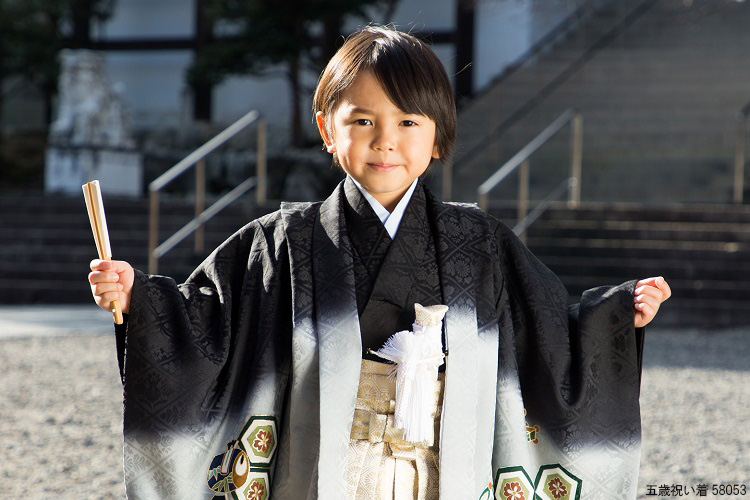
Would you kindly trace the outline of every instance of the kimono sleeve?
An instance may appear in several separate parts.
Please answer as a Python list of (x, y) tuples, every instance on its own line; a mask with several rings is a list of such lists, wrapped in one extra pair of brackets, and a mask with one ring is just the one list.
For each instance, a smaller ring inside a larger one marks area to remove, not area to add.
[(118, 351), (122, 357), (121, 372), (124, 388), (125, 469), (128, 496), (148, 498), (198, 498), (210, 492), (206, 485), (206, 471), (213, 456), (226, 448), (227, 439), (243, 425), (246, 413), (275, 416), (280, 413), (286, 385), (289, 357), (291, 302), (286, 242), (276, 219), (269, 217), (249, 224), (216, 249), (192, 274), (184, 284), (178, 285), (172, 278), (136, 273), (127, 328), (118, 332)]
[(640, 431), (640, 415), (638, 402), (643, 341), (642, 330), (637, 335), (634, 326), (633, 295), (635, 280), (616, 286), (604, 286), (585, 291), (579, 304), (569, 305), (568, 293), (556, 275), (537, 259), (506, 225), (500, 223), (495, 232), (500, 254), (498, 260), (504, 280), (503, 293), (508, 299), (498, 304), (501, 319), (512, 325), (521, 389), (529, 420), (539, 422), (545, 428), (559, 431), (560, 446), (564, 448), (571, 428), (586, 428), (580, 440), (615, 439), (628, 441), (638, 438)]

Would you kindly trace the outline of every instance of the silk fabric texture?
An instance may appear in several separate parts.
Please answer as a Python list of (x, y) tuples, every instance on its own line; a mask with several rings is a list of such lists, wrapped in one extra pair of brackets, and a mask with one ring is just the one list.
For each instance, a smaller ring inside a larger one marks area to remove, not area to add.
[[(271, 497), (282, 499), (347, 498), (346, 462), (360, 370), (362, 347), (354, 272), (355, 261), (344, 214), (345, 187), (343, 182), (324, 203), (285, 203), (280, 210), (252, 222), (230, 237), (181, 286), (167, 278), (136, 273), (127, 328), (118, 328), (117, 345), (123, 381), (126, 489), (130, 498), (209, 498), (214, 494), (206, 487), (206, 472), (214, 455), (222, 453), (254, 414), (276, 417), (279, 440), (272, 471)], [(441, 498), (479, 498), (502, 467), (522, 467), (532, 476), (544, 464), (559, 463), (582, 479), (584, 498), (634, 498), (640, 454), (640, 418), (638, 402), (643, 335), (633, 327), (633, 282), (585, 291), (580, 305), (568, 306), (568, 294), (558, 279), (500, 222), (473, 206), (438, 202), (420, 183), (410, 203), (421, 196), (434, 243), (443, 302), (450, 307), (444, 321), (445, 346), (448, 350), (439, 444)], [(536, 444), (527, 439), (526, 424), (539, 426)]]

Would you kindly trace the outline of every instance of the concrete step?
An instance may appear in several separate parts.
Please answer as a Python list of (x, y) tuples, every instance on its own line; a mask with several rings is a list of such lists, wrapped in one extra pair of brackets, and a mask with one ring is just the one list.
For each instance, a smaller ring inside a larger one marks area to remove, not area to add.
[(594, 259), (575, 256), (554, 256), (544, 255), (543, 250), (535, 253), (557, 276), (575, 276), (584, 272), (586, 278), (592, 278), (591, 283), (603, 282), (616, 276), (622, 280), (646, 278), (652, 276), (664, 276), (670, 282), (679, 282), (672, 286), (679, 287), (681, 291), (690, 290), (703, 294), (713, 290), (722, 292), (722, 296), (743, 297), (747, 296), (748, 290), (746, 285), (750, 280), (750, 263), (744, 260), (731, 269), (725, 265), (711, 265), (711, 261), (698, 261), (667, 259), (654, 256), (643, 256), (639, 258), (598, 257)]
[[(671, 174), (667, 199), (685, 201), (726, 201), (731, 189), (724, 177), (731, 166), (736, 132), (735, 112), (750, 99), (747, 87), (750, 65), (740, 62), (746, 59), (744, 47), (750, 43), (750, 5), (713, 2), (712, 12), (680, 7), (676, 10), (659, 3), (546, 98), (537, 108), (502, 136), (498, 145), (490, 144), (467, 165), (462, 165), (462, 152), (470, 151), (485, 140), (487, 134), (519, 109), (582, 52), (580, 46), (564, 42), (484, 92), (461, 111), (456, 168), (465, 184), (479, 184), (568, 107), (576, 107), (584, 113), (584, 161), (612, 165), (603, 169), (600, 177), (621, 169), (645, 177), (661, 159), (694, 165), (697, 171), (720, 163), (722, 172), (713, 171), (717, 181), (708, 180), (691, 168), (670, 167), (674, 173), (684, 172), (683, 179)], [(610, 185), (620, 186), (621, 199), (651, 200), (659, 194), (658, 188), (644, 195), (637, 182), (624, 182), (620, 176), (608, 179)], [(595, 178), (594, 193), (603, 195), (592, 199), (607, 199), (612, 193)], [(554, 146), (549, 156), (567, 156), (567, 149), (557, 150)], [(636, 165), (623, 165), (624, 160), (638, 160)], [(701, 188), (706, 183), (709, 187), (704, 194)], [(564, 140), (559, 148), (567, 148)]]
[[(725, 322), (745, 320), (746, 309), (736, 307), (750, 299), (750, 240), (747, 223), (750, 219), (750, 207), (716, 206), (674, 206), (644, 207), (631, 204), (586, 204), (575, 211), (565, 210), (558, 204), (530, 229), (528, 242), (531, 250), (559, 276), (572, 295), (601, 284), (612, 284), (653, 275), (665, 275), (675, 291), (675, 298), (670, 304), (671, 312), (660, 317), (676, 323), (704, 321), (716, 317)], [(44, 229), (13, 226), (13, 220), (25, 220), (18, 211), (16, 217), (2, 221), (6, 235), (12, 236), (11, 241), (0, 246), (0, 303), (83, 303), (92, 301), (87, 280), (88, 262), (95, 254), (88, 227), (67, 230), (51, 228)], [(191, 240), (177, 247), (161, 265), (162, 272), (181, 282), (205, 256), (193, 253)], [(145, 266), (145, 226), (139, 235), (135, 227), (129, 230), (127, 238), (113, 237), (113, 247), (118, 249), (118, 255), (142, 270)], [(512, 204), (507, 204), (493, 208), (493, 213), (512, 222), (515, 212)], [(229, 234), (209, 229), (206, 247), (212, 249)], [(55, 211), (53, 203), (26, 206), (38, 217)], [(725, 302), (715, 307), (707, 306), (716, 297), (723, 297)]]
[(532, 226), (534, 232), (543, 232), (547, 237), (556, 238), (577, 238), (591, 240), (595, 239), (618, 240), (661, 241), (685, 244), (693, 242), (710, 243), (717, 242), (721, 243), (732, 242), (739, 245), (750, 244), (750, 224), (704, 223), (610, 221), (604, 222), (575, 220), (577, 221), (556, 221), (552, 223), (541, 221)]

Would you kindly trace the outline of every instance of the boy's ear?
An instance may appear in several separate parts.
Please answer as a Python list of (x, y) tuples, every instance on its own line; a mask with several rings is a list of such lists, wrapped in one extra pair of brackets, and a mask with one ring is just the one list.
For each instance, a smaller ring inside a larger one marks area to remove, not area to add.
[(325, 118), (322, 111), (318, 111), (315, 116), (317, 126), (320, 134), (325, 144), (327, 152), (332, 153), (336, 151), (326, 123)]

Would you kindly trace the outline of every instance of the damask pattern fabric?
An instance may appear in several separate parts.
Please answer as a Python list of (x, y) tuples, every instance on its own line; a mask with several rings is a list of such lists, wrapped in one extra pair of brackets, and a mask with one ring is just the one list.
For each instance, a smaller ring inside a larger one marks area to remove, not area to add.
[(400, 499), (437, 500), (439, 496), (438, 446), (442, 400), (443, 374), (435, 384), (432, 416), (434, 420), (434, 435), (429, 442), (414, 444), (403, 440), (403, 429), (395, 429), (394, 418), (396, 392), (395, 379), (390, 376), (392, 365), (363, 359), (352, 428), (347, 467), (348, 500), (391, 500)]
[[(180, 286), (168, 278), (137, 273), (127, 329), (117, 331), (125, 400), (124, 424), (126, 481), (129, 498), (211, 498), (205, 479), (213, 458), (225, 452), (254, 416), (274, 417), (279, 435), (270, 476), (270, 495), (282, 499), (345, 498), (348, 490), (347, 465), (363, 350), (357, 297), (355, 253), (345, 215), (343, 182), (324, 203), (284, 204), (281, 210), (248, 224), (223, 244)], [(586, 291), (579, 306), (568, 307), (566, 291), (558, 279), (527, 250), (506, 226), (474, 207), (440, 203), (420, 184), (409, 204), (424, 202), (424, 219), (404, 217), (393, 247), (408, 224), (423, 225), (423, 258), (407, 262), (419, 269), (404, 304), (421, 296), (415, 290), (426, 287), (449, 308), (444, 321), (444, 345), (448, 349), (439, 441), (439, 485), (441, 498), (479, 498), (499, 471), (519, 466), (531, 477), (559, 466), (581, 481), (582, 498), (630, 498), (635, 495), (640, 448), (640, 423), (638, 403), (642, 334), (633, 328), (633, 282)], [(417, 263), (431, 261), (433, 255), (439, 280)], [(379, 271), (368, 304), (375, 298), (381, 276)], [(537, 428), (535, 443), (528, 438), (527, 427)], [(402, 279), (396, 273), (384, 283)]]
[(442, 300), (433, 233), (428, 220), (424, 190), (420, 189), (415, 191), (404, 213), (396, 238), (392, 241), (377, 216), (351, 180), (347, 178), (344, 183), (345, 200), (344, 211), (353, 251), (357, 306), (359, 311), (362, 339), (363, 357), (373, 360), (380, 359), (367, 353), (368, 349), (378, 349), (395, 332), (410, 329), (414, 319), (414, 303), (439, 304)]

